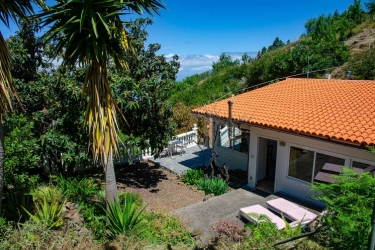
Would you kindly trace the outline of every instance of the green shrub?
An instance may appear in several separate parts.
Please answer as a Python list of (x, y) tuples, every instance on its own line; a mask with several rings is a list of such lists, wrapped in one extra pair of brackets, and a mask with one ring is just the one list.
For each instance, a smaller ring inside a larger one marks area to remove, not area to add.
[(40, 202), (44, 200), (44, 197), (47, 201), (48, 202), (59, 201), (63, 199), (63, 195), (61, 191), (54, 186), (50, 185), (52, 186), (40, 186), (34, 189), (31, 193), (33, 197), (34, 202)]
[(227, 192), (229, 188), (228, 183), (224, 180), (220, 178), (209, 178), (207, 179), (202, 179), (198, 180), (197, 184), (197, 188), (200, 190), (204, 191), (206, 195), (209, 194), (213, 193), (216, 196), (223, 194)]
[(138, 209), (135, 202), (132, 197), (128, 196), (124, 199), (123, 207), (116, 199), (111, 203), (107, 203), (108, 209), (103, 208), (108, 218), (108, 227), (112, 236), (116, 236), (122, 234), (128, 233), (138, 227), (143, 218), (143, 212), (145, 207)]
[(49, 228), (49, 229), (53, 228), (57, 228), (63, 225), (62, 212), (64, 206), (66, 202), (67, 201), (52, 200), (54, 201), (48, 202), (46, 198), (44, 196), (43, 201), (39, 200), (35, 203), (36, 208), (36, 212), (34, 215), (26, 209), (24, 207), (24, 209), (34, 222), (40, 225), (42, 225)]
[(188, 169), (184, 174), (182, 178), (182, 182), (186, 184), (187, 185), (197, 185), (198, 181), (204, 178), (204, 170), (202, 169)]
[(129, 199), (133, 200), (133, 202), (137, 205), (135, 206), (142, 207), (143, 205), (143, 201), (142, 196), (138, 193), (134, 191), (122, 191), (118, 193), (119, 197), (119, 203), (125, 202), (124, 201), (125, 199)]
[(342, 174), (333, 177), (340, 181), (330, 184), (314, 183), (312, 189), (320, 193), (312, 198), (324, 202), (327, 206), (327, 212), (323, 219), (324, 230), (319, 235), (322, 243), (326, 243), (335, 249), (367, 249), (367, 244), (368, 238), (371, 228), (371, 218), (373, 207), (375, 188), (375, 179), (368, 173), (359, 174), (349, 168), (344, 168)]
[(40, 162), (38, 141), (33, 133), (34, 123), (22, 114), (17, 115), (13, 113), (12, 115), (4, 115), (4, 129), (5, 139), (4, 143), (6, 150), (6, 154), (4, 166), (4, 185), (5, 191), (16, 192), (22, 192), (26, 193), (36, 186), (38, 180), (38, 176), (29, 174), (29, 171), (40, 166)]
[[(139, 228), (140, 229), (139, 238), (145, 240), (149, 241), (154, 244), (162, 244), (166, 245), (169, 244), (173, 246), (179, 245), (183, 245), (191, 247), (194, 245), (194, 240), (191, 236), (189, 231), (185, 228), (183, 226), (180, 220), (167, 214), (161, 213), (156, 213), (152, 211), (150, 212), (146, 212), (144, 217)], [(181, 249), (176, 247), (175, 249)]]
[(79, 180), (76, 178), (68, 179), (64, 177), (60, 174), (57, 179), (57, 186), (60, 188), (64, 195), (66, 199), (77, 201), (88, 201), (89, 199), (94, 197), (98, 190), (92, 178), (81, 178), (83, 179)]
[(251, 228), (251, 233), (243, 242), (242, 246), (244, 247), (243, 249), (257, 248), (258, 249), (273, 249), (273, 245), (279, 240), (284, 239), (283, 234), (283, 230), (277, 230), (275, 224), (271, 222), (267, 216), (261, 215), (258, 220), (263, 222), (257, 223), (250, 223), (245, 226)]

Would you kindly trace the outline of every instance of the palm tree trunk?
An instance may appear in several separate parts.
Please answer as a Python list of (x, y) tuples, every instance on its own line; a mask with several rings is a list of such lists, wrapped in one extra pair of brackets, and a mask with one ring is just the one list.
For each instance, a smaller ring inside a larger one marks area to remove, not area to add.
[(2, 116), (0, 113), (0, 213), (1, 215), (2, 207), (3, 194), (4, 180), (4, 170), (5, 154), (4, 137), (3, 124), (2, 120)]
[(106, 199), (107, 203), (111, 203), (115, 201), (113, 200), (118, 200), (118, 192), (115, 175), (115, 171), (113, 162), (112, 153), (112, 149), (111, 147), (107, 160), (107, 164), (105, 167), (105, 189)]

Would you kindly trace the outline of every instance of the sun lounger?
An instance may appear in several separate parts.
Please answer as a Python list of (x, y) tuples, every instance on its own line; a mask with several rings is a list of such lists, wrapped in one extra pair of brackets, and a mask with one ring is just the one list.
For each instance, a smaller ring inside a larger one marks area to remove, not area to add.
[(275, 212), (276, 213), (281, 214), (286, 218), (291, 221), (296, 222), (302, 222), (303, 225), (312, 222), (317, 216), (317, 215), (293, 203), (282, 198), (278, 198), (278, 199), (271, 200), (266, 202), (267, 208)]
[(263, 215), (267, 216), (270, 220), (271, 222), (275, 224), (277, 229), (280, 230), (286, 227), (286, 225), (284, 221), (279, 217), (260, 205), (252, 205), (254, 206), (244, 207), (246, 208), (241, 208), (238, 213), (238, 218), (241, 219), (242, 217), (248, 220), (248, 221), (259, 222), (257, 217), (255, 216), (251, 216), (251, 212), (252, 213), (259, 215)]

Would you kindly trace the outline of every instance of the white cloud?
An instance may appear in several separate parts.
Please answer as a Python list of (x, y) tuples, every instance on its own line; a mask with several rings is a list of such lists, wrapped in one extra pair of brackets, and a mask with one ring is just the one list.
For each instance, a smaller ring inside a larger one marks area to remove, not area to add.
[[(214, 55), (207, 54), (203, 55), (179, 55), (180, 69), (179, 68), (178, 79), (179, 81), (188, 76), (195, 74), (204, 73), (202, 72), (208, 71), (212, 69), (212, 65), (213, 63), (218, 61), (220, 57), (220, 55)], [(229, 54), (231, 56), (232, 60), (237, 60), (235, 59), (241, 60), (242, 56), (245, 53), (237, 52), (235, 53), (226, 53), (224, 54)], [(169, 54), (164, 56), (167, 58), (169, 59), (175, 54)], [(248, 53), (248, 55), (253, 57), (256, 56), (256, 53)]]
[(190, 71), (206, 71), (211, 70), (212, 67), (210, 66), (203, 66), (199, 67), (195, 67), (190, 69)]
[(164, 55), (165, 58), (170, 59), (176, 54), (169, 53), (171, 54)]

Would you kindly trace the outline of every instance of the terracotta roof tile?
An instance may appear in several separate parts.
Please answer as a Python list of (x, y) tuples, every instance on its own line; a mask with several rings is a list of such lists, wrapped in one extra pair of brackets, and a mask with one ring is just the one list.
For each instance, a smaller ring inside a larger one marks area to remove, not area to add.
[(361, 144), (375, 144), (375, 107), (372, 103), (375, 95), (375, 81), (360, 80), (308, 79), (289, 78), (280, 82), (201, 107), (193, 110), (193, 113), (209, 116), (214, 116), (224, 119), (228, 119), (228, 100), (234, 101), (232, 116), (234, 121), (243, 121), (255, 125), (324, 137), (349, 142)]

